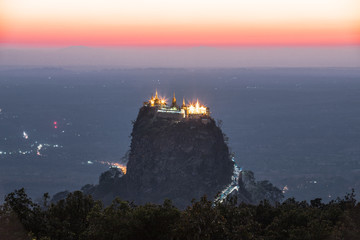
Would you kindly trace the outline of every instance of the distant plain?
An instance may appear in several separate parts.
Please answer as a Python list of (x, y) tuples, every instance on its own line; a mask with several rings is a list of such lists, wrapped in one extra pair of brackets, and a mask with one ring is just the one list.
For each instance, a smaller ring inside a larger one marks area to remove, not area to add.
[(228, 142), (238, 164), (245, 170), (254, 171), (256, 179), (268, 179), (281, 189), (287, 186), (286, 197), (294, 196), (299, 200), (309, 200), (316, 197), (331, 200), (354, 189), (360, 192), (360, 68), (293, 68), (183, 69), (151, 68), (94, 70), (90, 68), (70, 69), (43, 67), (11, 68), (1, 67), (0, 75), (0, 197), (17, 188), (24, 187), (35, 199), (45, 192), (52, 194), (64, 190), (75, 190), (88, 183), (95, 184), (100, 174), (109, 167), (104, 162), (119, 162), (129, 148), (132, 125), (143, 102), (147, 100), (156, 89), (170, 100), (174, 91), (178, 100), (199, 101), (209, 107), (213, 118), (222, 121), (222, 130), (229, 138)]

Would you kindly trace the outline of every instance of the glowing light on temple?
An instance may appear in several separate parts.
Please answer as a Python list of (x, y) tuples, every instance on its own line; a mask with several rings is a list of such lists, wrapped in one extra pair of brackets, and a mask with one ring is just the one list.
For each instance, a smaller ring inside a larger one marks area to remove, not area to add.
[(195, 105), (195, 107), (192, 103), (188, 108), (188, 113), (191, 114), (207, 114), (207, 110), (205, 106), (200, 106), (198, 99)]
[[(178, 105), (176, 101), (175, 92), (171, 103), (168, 107), (167, 102), (168, 102), (166, 98), (160, 97), (159, 98), (158, 93), (156, 90), (155, 97), (153, 95), (148, 102), (144, 102), (144, 106), (149, 107), (154, 107), (158, 113), (165, 114), (170, 114), (174, 115), (172, 117), (178, 118), (181, 116), (174, 116), (177, 115), (181, 115), (183, 119), (184, 118), (189, 118), (187, 117), (196, 118), (205, 118), (210, 116), (210, 112), (208, 107), (201, 105), (200, 104), (198, 100), (195, 104), (192, 103), (188, 105), (185, 104), (185, 99), (183, 99), (183, 102), (181, 106)], [(161, 116), (166, 117), (170, 117), (170, 115), (165, 116), (163, 115)]]

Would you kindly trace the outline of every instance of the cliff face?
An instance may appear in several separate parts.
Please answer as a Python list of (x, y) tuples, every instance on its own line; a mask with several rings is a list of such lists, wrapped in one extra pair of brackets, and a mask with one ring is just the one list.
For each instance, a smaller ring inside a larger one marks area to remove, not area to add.
[[(125, 200), (133, 201), (137, 204), (143, 204), (148, 202), (161, 203), (166, 199), (171, 199), (177, 207), (184, 208), (189, 205), (193, 198), (198, 199), (205, 194), (211, 199), (220, 193), (218, 200), (222, 201), (228, 196), (236, 196), (240, 202), (257, 203), (265, 198), (272, 203), (280, 201), (283, 196), (280, 190), (267, 181), (255, 182), (254, 174), (250, 171), (242, 172), (232, 161), (221, 130), (209, 116), (202, 119), (182, 118), (177, 115), (158, 113), (155, 108), (147, 107), (142, 107), (133, 126), (131, 145), (128, 157), (127, 172), (125, 176), (119, 169), (112, 168), (100, 176), (99, 184), (95, 186), (85, 185), (81, 190), (86, 194), (90, 194), (108, 204), (117, 196)], [(64, 193), (59, 193), (58, 199)]]
[(176, 119), (171, 119), (160, 117), (154, 108), (142, 107), (133, 127), (131, 146), (127, 168), (127, 174), (122, 178), (126, 191), (119, 190), (117, 194), (122, 195), (128, 199), (133, 199), (139, 203), (151, 202), (160, 203), (166, 198), (170, 199), (178, 206), (185, 206), (189, 204), (192, 198), (198, 198), (205, 194), (212, 198), (227, 185), (231, 181), (231, 177), (233, 170), (233, 163), (229, 156), (229, 151), (224, 139), (221, 129), (217, 127), (213, 119), (209, 118), (204, 120), (196, 119), (188, 119), (180, 121)]

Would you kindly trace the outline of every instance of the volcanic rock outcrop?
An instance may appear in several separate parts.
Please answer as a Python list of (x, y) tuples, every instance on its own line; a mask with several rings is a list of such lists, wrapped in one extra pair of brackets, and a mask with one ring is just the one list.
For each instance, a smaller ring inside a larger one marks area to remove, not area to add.
[(162, 203), (165, 198), (171, 199), (176, 206), (183, 207), (189, 205), (191, 200), (205, 195), (213, 197), (230, 183), (233, 170), (233, 162), (230, 157), (228, 148), (224, 140), (223, 133), (212, 118), (208, 117), (204, 119), (198, 118), (176, 119), (159, 116), (156, 109), (144, 106), (140, 110), (137, 118), (133, 125), (132, 137), (127, 166), (127, 173), (123, 176), (108, 173), (108, 180), (104, 180), (104, 176), (100, 177), (102, 183), (93, 188), (88, 186), (84, 188), (86, 193), (90, 193), (106, 202), (116, 196), (128, 200), (134, 200), (139, 205), (147, 202)]
[(190, 118), (182, 118), (174, 117), (170, 114), (166, 115), (160, 113), (153, 107), (144, 106), (140, 110), (137, 118), (133, 125), (132, 137), (130, 149), (128, 154), (127, 173), (123, 174), (120, 169), (112, 168), (100, 176), (99, 186), (86, 185), (81, 189), (87, 194), (91, 194), (97, 199), (101, 199), (107, 205), (117, 196), (125, 200), (133, 201), (137, 204), (152, 203), (161, 203), (166, 199), (171, 199), (176, 207), (184, 208), (189, 205), (192, 199), (198, 199), (205, 194), (211, 199), (221, 192), (226, 192), (229, 188), (229, 195), (238, 197), (240, 201), (251, 203), (257, 201), (256, 196), (267, 196), (266, 189), (274, 190), (281, 195), (281, 191), (269, 183), (270, 187), (259, 189), (265, 184), (257, 184), (252, 175), (247, 181), (242, 175), (234, 174), (236, 169), (230, 155), (228, 147), (224, 140), (224, 135), (213, 119), (209, 116)]
[(142, 202), (162, 202), (165, 198), (169, 198), (177, 205), (189, 204), (192, 198), (198, 198), (205, 194), (212, 198), (227, 185), (231, 182), (231, 177), (233, 170), (233, 163), (230, 158), (228, 148), (224, 140), (223, 133), (212, 118), (200, 119), (186, 119), (181, 121), (159, 117), (154, 109), (142, 107), (133, 128), (131, 147), (127, 169), (127, 174), (124, 176), (128, 190), (128, 196), (131, 199), (138, 199)]

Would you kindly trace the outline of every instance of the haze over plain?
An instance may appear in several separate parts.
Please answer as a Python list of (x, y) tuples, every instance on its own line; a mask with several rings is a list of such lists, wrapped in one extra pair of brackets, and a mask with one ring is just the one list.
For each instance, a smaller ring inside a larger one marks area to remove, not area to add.
[[(289, 185), (293, 195), (304, 199), (322, 194), (329, 199), (352, 187), (358, 187), (359, 183), (354, 180), (359, 169), (357, 137), (358, 109), (360, 53), (360, 3), (356, 0), (292, 0), (244, 0), (214, 1), (196, 0), (171, 1), (157, 0), (150, 1), (80, 0), (76, 1), (64, 0), (2, 0), (0, 4), (0, 84), (3, 131), (13, 137), (10, 144), (7, 136), (0, 139), (6, 151), (13, 151), (24, 144), (23, 131), (28, 132), (30, 139), (56, 145), (61, 142), (64, 149), (56, 149), (43, 158), (21, 158), (17, 162), (7, 157), (1, 162), (3, 174), (1, 192), (9, 192), (8, 187), (20, 187), (27, 184), (36, 195), (46, 191), (73, 190), (86, 183), (94, 183), (105, 165), (87, 164), (104, 158), (114, 162), (126, 152), (131, 121), (142, 101), (151, 93), (147, 89), (158, 87), (165, 92), (177, 89), (183, 96), (191, 88), (191, 97), (202, 97), (214, 111), (214, 116), (224, 120), (224, 130), (230, 137), (230, 144), (238, 155), (239, 164), (255, 171), (263, 178), (273, 180), (280, 188)], [(54, 134), (51, 122), (64, 120), (66, 135)], [(292, 69), (247, 69), (252, 67), (280, 68), (289, 67)], [(199, 71), (193, 68), (225, 68)], [(77, 141), (88, 135), (90, 142)], [(167, 71), (161, 68), (188, 68)], [(81, 143), (78, 148), (68, 142)], [(131, 105), (123, 105), (131, 97)], [(305, 187), (311, 190), (304, 194)], [(138, 68), (128, 72), (128, 68)], [(139, 68), (158, 68), (144, 70)]]

